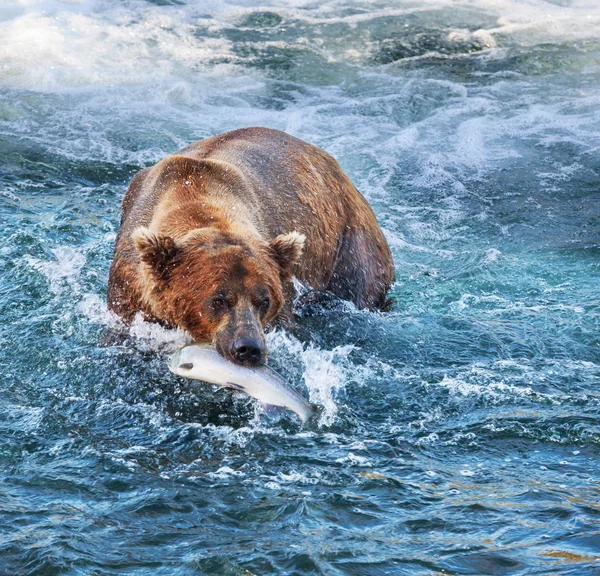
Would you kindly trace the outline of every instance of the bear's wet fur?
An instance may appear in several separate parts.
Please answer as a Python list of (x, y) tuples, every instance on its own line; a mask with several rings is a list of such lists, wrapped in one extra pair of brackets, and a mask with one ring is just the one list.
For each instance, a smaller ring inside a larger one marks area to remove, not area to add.
[(135, 175), (122, 202), (122, 217), (109, 276), (108, 307), (129, 322), (140, 311), (146, 319), (185, 329), (198, 342), (212, 342), (227, 359), (244, 364), (259, 364), (267, 358), (263, 329), (281, 316), (290, 314), (293, 295), (292, 276), (316, 290), (327, 291), (352, 302), (359, 308), (382, 309), (386, 306), (386, 293), (396, 277), (390, 250), (369, 205), (328, 153), (283, 132), (264, 128), (246, 128), (199, 141)]

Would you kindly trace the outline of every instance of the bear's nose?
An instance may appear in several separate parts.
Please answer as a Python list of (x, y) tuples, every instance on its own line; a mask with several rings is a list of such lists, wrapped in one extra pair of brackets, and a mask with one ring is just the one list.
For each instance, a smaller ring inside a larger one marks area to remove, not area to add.
[(243, 337), (235, 340), (231, 347), (231, 354), (234, 359), (243, 364), (257, 365), (262, 361), (264, 353), (264, 348), (260, 340), (253, 338)]

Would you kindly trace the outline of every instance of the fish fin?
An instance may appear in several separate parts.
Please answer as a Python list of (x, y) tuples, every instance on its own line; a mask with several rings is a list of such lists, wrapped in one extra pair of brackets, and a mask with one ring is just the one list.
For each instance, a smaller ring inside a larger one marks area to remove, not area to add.
[(226, 386), (234, 389), (237, 390), (244, 391), (244, 387), (238, 384), (231, 382), (228, 381)]
[(179, 369), (190, 370), (193, 368), (193, 363), (183, 363), (178, 366)]

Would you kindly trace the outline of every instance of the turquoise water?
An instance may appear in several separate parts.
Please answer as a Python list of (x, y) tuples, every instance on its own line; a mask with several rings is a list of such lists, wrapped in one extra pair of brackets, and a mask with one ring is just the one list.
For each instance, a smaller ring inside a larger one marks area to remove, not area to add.
[[(261, 2), (105, 1), (74, 3), (46, 0), (0, 5), (0, 364), (0, 574), (15, 575), (269, 575), (600, 574), (600, 9), (593, 0), (409, 0)], [(185, 334), (138, 322), (128, 331), (127, 342), (112, 336), (122, 328), (105, 306), (107, 278), (124, 190), (133, 174), (191, 141), (252, 124), (285, 130), (331, 152), (374, 207), (392, 249), (397, 269), (396, 310), (386, 314), (366, 313), (338, 303), (302, 311), (295, 331), (270, 333), (271, 364), (325, 408), (318, 426), (303, 430), (292, 413), (265, 413), (248, 397), (179, 379), (168, 372), (165, 356), (187, 341)]]

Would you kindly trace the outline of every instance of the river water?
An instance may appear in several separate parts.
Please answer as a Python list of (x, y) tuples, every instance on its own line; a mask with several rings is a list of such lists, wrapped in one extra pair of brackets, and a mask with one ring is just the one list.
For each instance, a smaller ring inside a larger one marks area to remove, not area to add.
[[(182, 2), (177, 0), (72, 2), (25, 0), (0, 4), (0, 571), (3, 575), (269, 575), (600, 574), (600, 8), (595, 0), (327, 0)], [(191, 141), (253, 124), (281, 129), (330, 151), (372, 204), (392, 249), (396, 265), (395, 310), (385, 314), (367, 313), (339, 303), (304, 309), (293, 332), (269, 333), (272, 365), (325, 409), (317, 425), (303, 429), (293, 414), (265, 412), (249, 398), (175, 377), (166, 369), (166, 355), (187, 341), (185, 334), (137, 322), (125, 341), (111, 337), (121, 327), (105, 306), (108, 273), (124, 190), (133, 174)]]

